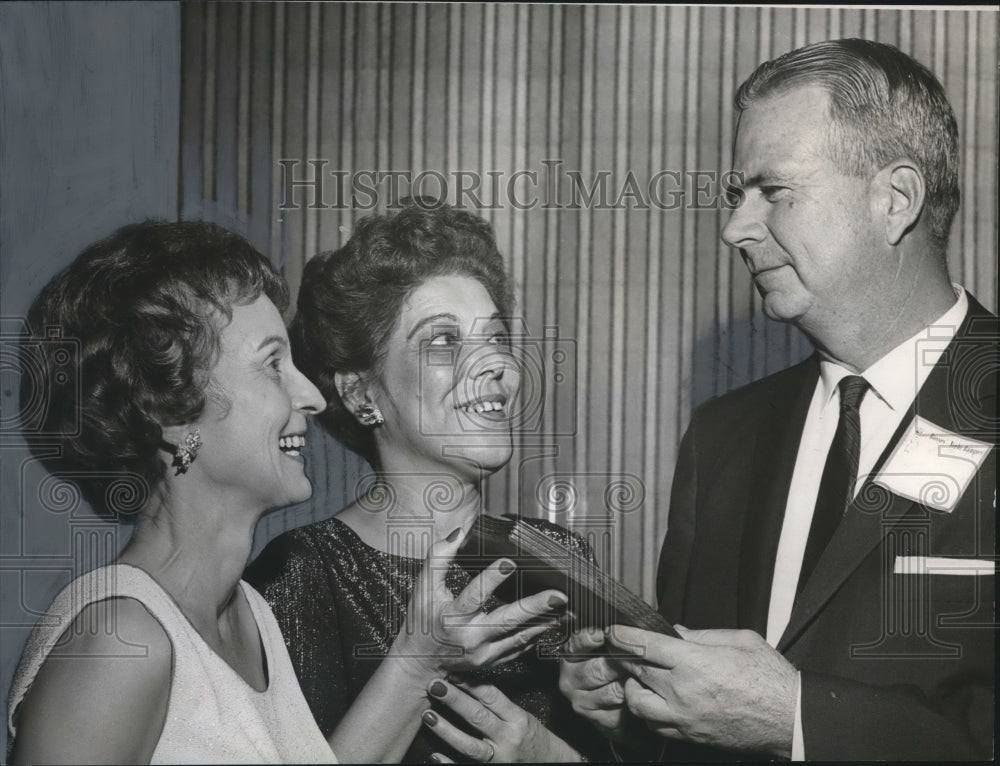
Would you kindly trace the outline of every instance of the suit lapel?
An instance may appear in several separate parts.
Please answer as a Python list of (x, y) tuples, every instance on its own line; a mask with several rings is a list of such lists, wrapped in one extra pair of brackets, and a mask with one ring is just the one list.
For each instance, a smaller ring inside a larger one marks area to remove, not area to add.
[[(979, 318), (992, 316), (970, 297), (970, 309), (956, 336), (932, 371), (857, 495), (795, 603), (787, 627), (776, 649), (784, 653), (870, 552), (880, 544), (889, 531), (909, 514), (923, 511), (914, 501), (895, 495), (872, 481), (877, 475), (901, 438), (911, 427), (914, 415), (918, 415), (949, 431), (961, 433), (968, 430), (955, 420), (954, 402), (958, 377), (962, 375), (962, 365), (956, 364), (955, 353), (959, 343), (967, 342), (970, 325)], [(995, 400), (979, 402), (985, 411), (995, 405)]]
[(764, 421), (760, 426), (754, 451), (751, 483), (748, 489), (747, 515), (740, 547), (738, 609), (738, 627), (754, 630), (763, 635), (766, 629), (775, 559), (791, 481), (805, 420), (819, 373), (818, 358), (814, 356), (802, 364), (802, 374), (790, 378), (787, 385), (774, 389)]

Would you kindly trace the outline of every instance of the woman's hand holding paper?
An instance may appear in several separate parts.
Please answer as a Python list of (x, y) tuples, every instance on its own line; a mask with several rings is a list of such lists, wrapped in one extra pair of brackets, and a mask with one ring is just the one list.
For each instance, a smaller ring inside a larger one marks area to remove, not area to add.
[(493, 593), (516, 569), (510, 559), (501, 559), (493, 563), (470, 582), (457, 597), (452, 595), (445, 584), (445, 577), (454, 556), (461, 544), (463, 535), (459, 528), (445, 539), (432, 546), (422, 573), (414, 589), (406, 621), (388, 656), (407, 657), (413, 661), (406, 663), (425, 683), (432, 677), (444, 673), (474, 669), (509, 661), (530, 650), (541, 635), (559, 624), (559, 618), (567, 602), (566, 596), (557, 590), (547, 590), (501, 606), (489, 612), (483, 612), (482, 607)]

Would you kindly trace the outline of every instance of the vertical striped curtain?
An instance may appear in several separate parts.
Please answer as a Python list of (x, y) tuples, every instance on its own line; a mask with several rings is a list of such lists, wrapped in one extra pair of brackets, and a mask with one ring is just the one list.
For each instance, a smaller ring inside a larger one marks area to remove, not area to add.
[[(389, 205), (394, 177), (400, 193), (421, 192), (476, 209), (494, 225), (540, 365), (527, 377), (545, 406), (537, 427), (522, 435), (512, 465), (488, 481), (487, 509), (550, 518), (591, 536), (603, 566), (648, 599), (653, 597), (657, 552), (662, 541), (677, 445), (694, 404), (803, 359), (811, 348), (794, 328), (764, 319), (744, 266), (718, 239), (727, 212), (719, 205), (719, 172), (728, 168), (734, 121), (731, 105), (735, 88), (760, 62), (812, 41), (859, 36), (892, 43), (932, 68), (946, 87), (960, 123), (964, 182), (950, 250), (953, 276), (995, 310), (997, 271), (997, 12), (985, 11), (430, 4), (238, 4), (183, 5), (182, 144), (179, 216), (215, 220), (245, 234), (282, 268), (295, 294), (308, 257), (344, 243), (358, 217)], [(305, 504), (267, 518), (258, 531), (258, 545), (284, 529), (329, 516), (351, 500), (365, 465), (316, 433), (308, 457), (317, 493)]]

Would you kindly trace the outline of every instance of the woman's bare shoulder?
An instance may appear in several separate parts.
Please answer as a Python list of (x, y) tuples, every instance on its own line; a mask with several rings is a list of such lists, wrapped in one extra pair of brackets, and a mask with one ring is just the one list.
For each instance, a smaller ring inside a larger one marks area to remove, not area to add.
[(39, 670), (15, 717), (17, 732), (11, 757), (11, 762), (106, 762), (149, 762), (165, 721), (171, 686), (172, 646), (164, 628), (139, 600), (128, 598), (113, 598), (92, 603), (81, 610), (70, 627), (66, 629)]

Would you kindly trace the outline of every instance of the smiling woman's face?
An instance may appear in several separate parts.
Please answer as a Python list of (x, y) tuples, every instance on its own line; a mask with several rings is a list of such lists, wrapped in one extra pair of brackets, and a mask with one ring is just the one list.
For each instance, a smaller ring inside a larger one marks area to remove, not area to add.
[(382, 467), (390, 471), (452, 472), (475, 480), (481, 471), (495, 472), (512, 457), (511, 419), (520, 379), (510, 351), (506, 327), (485, 287), (477, 279), (460, 275), (434, 276), (412, 291), (403, 304), (397, 324), (388, 339), (373, 398), (386, 420), (375, 432)]
[(222, 396), (209, 396), (204, 411), (195, 424), (200, 429), (203, 446), (191, 468), (191, 473), (203, 476), (215, 487), (227, 490), (228, 495), (248, 508), (265, 509), (301, 502), (311, 495), (311, 485), (304, 472), (304, 461), (300, 453), (306, 430), (306, 416), (322, 410), (326, 404), (316, 387), (300, 373), (292, 361), (284, 323), (278, 310), (267, 297), (262, 296), (250, 304), (233, 306), (231, 320), (221, 332), (219, 357), (212, 372), (212, 386)]

